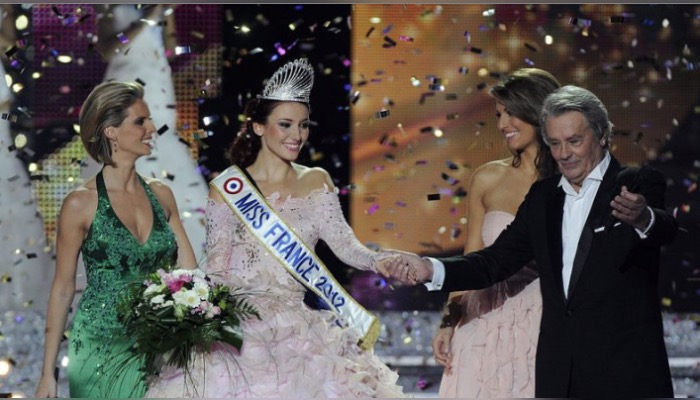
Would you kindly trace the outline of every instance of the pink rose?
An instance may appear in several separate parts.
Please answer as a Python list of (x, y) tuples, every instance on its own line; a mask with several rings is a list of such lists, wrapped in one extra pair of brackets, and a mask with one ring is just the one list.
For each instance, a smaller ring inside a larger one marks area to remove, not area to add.
[(170, 292), (173, 293), (180, 291), (186, 282), (184, 282), (180, 280), (173, 280), (169, 282), (166, 281), (166, 284)]
[(220, 307), (216, 306), (212, 306), (214, 307), (209, 308), (206, 313), (206, 318), (210, 318), (210, 319), (217, 315), (218, 315), (222, 312), (221, 311)]

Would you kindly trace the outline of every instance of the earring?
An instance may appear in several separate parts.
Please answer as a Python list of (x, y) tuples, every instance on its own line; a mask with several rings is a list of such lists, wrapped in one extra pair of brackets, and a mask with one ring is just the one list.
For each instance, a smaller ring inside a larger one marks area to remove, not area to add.
[(116, 140), (112, 142), (113, 148), (112, 152), (115, 153), (117, 153), (117, 144)]

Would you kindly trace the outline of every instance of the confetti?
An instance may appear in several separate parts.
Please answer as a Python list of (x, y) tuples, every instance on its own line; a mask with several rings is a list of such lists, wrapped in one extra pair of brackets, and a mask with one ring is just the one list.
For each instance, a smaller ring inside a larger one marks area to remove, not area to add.
[(577, 18), (570, 18), (569, 20), (569, 24), (578, 26), (578, 27), (582, 28), (586, 28), (591, 26), (592, 25), (592, 21), (587, 19)]
[(69, 13), (67, 14), (66, 14), (62, 20), (62, 24), (65, 26), (73, 25), (74, 24), (78, 22), (78, 17)]
[(117, 34), (117, 37), (122, 44), (128, 44), (129, 42), (129, 40), (127, 36), (122, 32), (121, 32)]
[(454, 185), (460, 182), (460, 181), (452, 177), (445, 173), (441, 173), (441, 175), (442, 179), (446, 181), (452, 185)]
[(204, 116), (202, 119), (204, 126), (208, 126), (214, 123), (219, 121), (219, 116), (217, 115), (212, 115), (210, 116)]
[(621, 23), (625, 22), (625, 17), (623, 16), (611, 16), (610, 18), (610, 22), (613, 23)]
[(189, 46), (176, 46), (175, 49), (175, 54), (178, 55), (187, 54), (191, 54), (192, 52), (192, 48)]
[(165, 124), (159, 128), (157, 132), (160, 136), (161, 135), (166, 132), (169, 128), (167, 124)]
[(370, 29), (366, 32), (365, 37), (366, 38), (368, 38), (370, 35), (375, 29), (374, 27), (370, 27)]
[(419, 377), (419, 378), (416, 383), (416, 387), (422, 391), (424, 391), (432, 386), (432, 382), (423, 377)]
[(372, 215), (374, 215), (377, 211), (379, 209), (379, 205), (375, 203), (367, 210), (367, 214)]
[(21, 70), (24, 68), (25, 64), (23, 61), (17, 59), (13, 59), (10, 61), (10, 65), (13, 69), (17, 70)]
[(633, 141), (634, 144), (638, 144), (641, 140), (643, 138), (643, 134), (642, 132), (638, 132), (634, 140)]
[(395, 47), (397, 43), (394, 40), (387, 36), (385, 36), (384, 39), (385, 43), (381, 46), (384, 48), (388, 48)]
[(375, 113), (374, 115), (376, 119), (381, 119), (386, 118), (390, 116), (390, 110), (383, 109)]
[(17, 52), (18, 48), (18, 46), (14, 45), (9, 49), (5, 52), (5, 53), (8, 58), (10, 58)]
[(413, 38), (408, 36), (400, 35), (399, 38), (400, 41), (409, 42), (414, 42), (414, 40)]
[(359, 91), (355, 91), (351, 93), (350, 94), (350, 100), (351, 104), (355, 105), (359, 100), (360, 98), (360, 93)]
[(381, 135), (383, 136), (379, 139), (379, 144), (382, 145), (386, 145), (387, 142), (389, 138), (389, 135), (385, 133), (385, 134)]
[(4, 113), (2, 113), (1, 118), (8, 121), (13, 122), (13, 123), (18, 121), (18, 116), (14, 114)]
[(433, 201), (440, 200), (440, 194), (438, 193), (434, 193), (436, 194), (428, 194), (427, 196), (427, 200), (429, 201)]
[(433, 92), (424, 92), (426, 93), (422, 93), (419, 100), (419, 104), (421, 104), (421, 105), (425, 103), (426, 98), (434, 96), (436, 94)]

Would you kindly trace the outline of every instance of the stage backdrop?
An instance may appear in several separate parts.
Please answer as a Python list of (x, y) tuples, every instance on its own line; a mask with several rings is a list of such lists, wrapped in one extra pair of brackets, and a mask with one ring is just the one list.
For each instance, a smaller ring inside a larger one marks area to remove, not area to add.
[[(616, 126), (612, 153), (626, 164), (651, 163), (669, 177), (669, 208), (675, 211), (683, 230), (665, 253), (661, 286), (664, 304), (675, 310), (697, 310), (700, 268), (696, 243), (700, 218), (697, 184), (700, 161), (698, 47), (700, 31), (697, 5), (399, 5), (357, 4), (341, 8), (307, 5), (184, 5), (177, 10), (178, 36), (183, 49), (173, 65), (183, 139), (193, 142), (193, 156), (205, 154), (203, 171), (222, 166), (223, 149), (236, 132), (241, 103), (250, 96), (275, 67), (294, 57), (311, 57), (320, 80), (312, 96), (315, 104), (331, 105), (335, 111), (323, 114), (319, 105), (312, 114), (315, 135), (307, 161), (330, 170), (341, 189), (341, 201), (350, 200), (349, 220), (360, 240), (371, 246), (397, 248), (428, 254), (457, 254), (464, 247), (467, 186), (472, 170), (487, 161), (509, 156), (495, 123), (495, 106), (485, 91), (500, 77), (520, 67), (533, 66), (550, 70), (563, 82), (586, 86), (602, 97)], [(102, 76), (104, 64), (92, 48), (96, 14), (93, 5), (57, 4), (20, 7), (31, 15), (29, 27), (21, 31), (14, 52), (7, 52), (11, 75), (24, 79), (16, 94), (21, 101), (7, 117), (22, 131), (27, 143), (12, 152), (31, 166), (36, 198), (50, 244), (55, 232), (55, 217), (62, 199), (76, 184), (82, 153), (74, 131), (79, 104)], [(335, 269), (369, 308), (412, 309), (441, 307), (441, 298), (415, 291), (393, 290), (378, 277), (342, 272), (350, 269)], [(196, 115), (196, 106), (215, 98), (230, 113), (218, 112)], [(221, 81), (222, 67), (236, 80), (246, 80), (245, 90)], [(349, 109), (351, 119), (347, 128), (331, 129), (328, 120), (342, 120)], [(212, 133), (224, 122), (221, 133), (196, 140), (195, 135)], [(344, 91), (323, 90), (344, 85)], [(350, 164), (344, 157), (352, 149)], [(14, 276), (15, 267), (3, 277)], [(244, 30), (252, 26), (252, 37)]]
[(488, 87), (504, 75), (522, 67), (538, 67), (552, 72), (562, 84), (576, 84), (594, 91), (606, 105), (615, 126), (612, 154), (624, 163), (636, 164), (649, 163), (667, 173), (669, 188), (668, 208), (675, 212), (683, 229), (675, 243), (666, 250), (662, 268), (663, 304), (678, 310), (698, 310), (700, 259), (690, 237), (700, 237), (697, 174), (700, 169), (700, 133), (698, 129), (698, 100), (700, 93), (698, 7), (693, 5), (432, 5), (392, 5), (358, 4), (353, 7), (353, 57), (351, 101), (352, 121), (352, 191), (351, 222), (359, 237), (378, 246), (403, 249), (430, 255), (460, 254), (465, 244), (466, 200), (468, 183), (473, 170), (485, 162), (510, 156), (495, 122), (495, 102), (487, 95)]

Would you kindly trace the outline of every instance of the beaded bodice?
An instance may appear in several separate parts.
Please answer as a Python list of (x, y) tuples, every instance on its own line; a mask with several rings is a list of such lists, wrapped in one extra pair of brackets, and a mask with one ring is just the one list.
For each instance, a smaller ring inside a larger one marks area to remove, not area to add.
[(86, 272), (87, 284), (79, 304), (79, 311), (93, 315), (94, 328), (98, 329), (119, 326), (116, 318), (115, 303), (121, 289), (128, 283), (160, 268), (174, 263), (177, 250), (176, 238), (169, 225), (164, 211), (148, 184), (139, 176), (140, 181), (144, 188), (151, 204), (153, 215), (153, 226), (145, 243), (141, 243), (126, 227), (118, 217), (111, 205), (101, 171), (96, 178), (98, 197), (97, 210), (87, 236), (82, 245), (81, 250)]
[[(249, 232), (244, 223), (237, 218), (225, 203), (209, 200), (207, 210), (207, 228), (208, 273), (213, 277), (235, 287), (276, 293), (301, 301), (304, 295), (304, 286), (295, 280), (267, 250), (261, 242)], [(319, 239), (323, 239), (341, 261), (361, 270), (373, 270), (372, 265), (382, 254), (368, 249), (359, 242), (344, 218), (337, 194), (337, 187), (334, 192), (325, 187), (314, 190), (305, 197), (289, 197), (282, 200), (277, 192), (267, 198), (267, 202), (273, 207), (282, 220), (313, 250)]]

